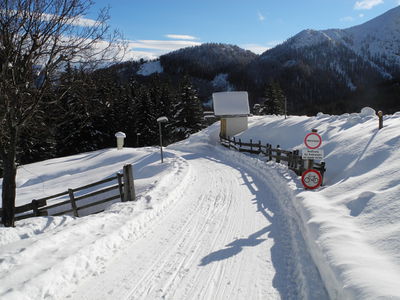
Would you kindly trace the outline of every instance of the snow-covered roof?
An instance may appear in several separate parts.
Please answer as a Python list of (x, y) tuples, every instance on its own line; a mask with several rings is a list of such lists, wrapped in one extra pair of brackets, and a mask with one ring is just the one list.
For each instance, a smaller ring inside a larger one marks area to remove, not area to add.
[(119, 138), (117, 137), (122, 138), (126, 138), (126, 134), (123, 132), (117, 132), (116, 134), (115, 132), (115, 137), (116, 137)]
[(249, 115), (250, 113), (248, 99), (248, 93), (244, 91), (237, 91), (233, 92), (223, 92), (213, 93), (213, 100), (214, 112), (216, 116), (238, 116)]

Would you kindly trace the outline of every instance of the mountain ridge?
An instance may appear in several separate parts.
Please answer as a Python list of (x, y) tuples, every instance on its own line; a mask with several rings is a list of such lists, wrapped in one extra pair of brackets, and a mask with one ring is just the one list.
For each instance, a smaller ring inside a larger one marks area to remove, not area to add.
[(393, 112), (400, 109), (400, 105), (397, 100), (400, 94), (400, 5), (377, 17), (362, 24), (343, 29), (329, 29), (323, 30), (305, 29), (282, 43), (258, 55), (234, 45), (209, 43), (177, 50), (161, 56), (159, 60), (165, 73), (174, 77), (186, 74), (190, 76), (200, 92), (201, 99), (206, 103), (211, 97), (212, 92), (216, 91), (211, 82), (222, 73), (226, 81), (225, 87), (234, 90), (249, 90), (251, 105), (265, 101), (265, 87), (272, 82), (278, 82), (287, 97), (289, 110), (298, 113), (313, 113), (323, 110), (330, 113), (340, 113), (347, 110), (358, 110), (364, 106), (371, 106), (378, 110), (383, 109)]

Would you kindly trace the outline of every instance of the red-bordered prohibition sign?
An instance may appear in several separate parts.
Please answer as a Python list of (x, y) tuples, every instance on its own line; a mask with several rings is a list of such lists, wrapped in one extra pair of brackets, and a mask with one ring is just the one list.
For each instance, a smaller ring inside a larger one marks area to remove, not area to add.
[(308, 189), (315, 189), (319, 187), (322, 183), (322, 176), (318, 170), (313, 169), (309, 169), (303, 173), (302, 178), (301, 178), (303, 186)]
[(304, 139), (304, 143), (308, 149), (316, 149), (320, 147), (322, 143), (322, 139), (320, 135), (318, 133), (312, 132), (306, 135)]

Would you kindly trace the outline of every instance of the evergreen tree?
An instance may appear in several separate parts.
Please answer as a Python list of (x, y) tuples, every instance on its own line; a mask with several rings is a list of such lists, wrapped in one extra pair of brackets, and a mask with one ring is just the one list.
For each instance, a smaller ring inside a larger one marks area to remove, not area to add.
[(158, 134), (158, 130), (157, 117), (155, 114), (155, 107), (152, 101), (150, 93), (148, 89), (145, 86), (141, 87), (136, 96), (136, 105), (135, 114), (137, 130), (140, 134), (141, 142), (142, 145), (153, 145), (157, 143)]
[(196, 91), (193, 87), (188, 78), (185, 76), (179, 89), (174, 108), (173, 124), (174, 128), (174, 135), (177, 140), (187, 138), (191, 134), (201, 130), (202, 126), (203, 114), (203, 110)]
[(265, 93), (265, 100), (260, 111), (261, 111), (261, 114), (284, 114), (284, 109), (285, 97), (279, 83), (275, 82), (272, 82), (266, 86)]
[(99, 148), (99, 141), (102, 141), (102, 134), (94, 124), (95, 117), (99, 118), (100, 112), (98, 104), (96, 100), (96, 89), (92, 81), (87, 79), (87, 75), (81, 70), (74, 70), (67, 67), (66, 71), (61, 80), (58, 92), (62, 97), (58, 104), (58, 111), (57, 113), (59, 117), (56, 125), (55, 134), (57, 145), (57, 155), (61, 156), (73, 154), (81, 152), (91, 151)]

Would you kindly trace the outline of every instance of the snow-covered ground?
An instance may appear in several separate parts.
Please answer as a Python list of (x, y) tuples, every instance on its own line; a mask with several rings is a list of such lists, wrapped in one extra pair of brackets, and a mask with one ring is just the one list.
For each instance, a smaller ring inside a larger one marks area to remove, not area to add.
[(299, 178), (284, 165), (265, 161), (264, 157), (234, 152), (218, 145), (218, 122), (184, 141), (167, 147), (165, 164), (160, 164), (158, 151), (154, 148), (125, 149), (121, 150), (109, 149), (41, 162), (23, 166), (18, 171), (18, 200), (19, 204), (54, 193), (112, 176), (126, 163), (133, 163), (138, 202), (112, 204), (105, 212), (81, 218), (66, 217), (42, 217), (19, 221), (15, 228), (0, 228), (0, 299), (160, 299), (338, 299), (400, 299), (400, 204), (399, 200), (400, 188), (400, 113), (384, 116), (384, 128), (378, 131), (378, 121), (372, 110), (365, 109), (362, 113), (337, 116), (319, 114), (315, 117), (290, 116), (286, 120), (279, 116), (251, 117), (248, 131), (238, 135), (243, 141), (251, 139), (280, 146), (284, 149), (302, 149), (304, 136), (314, 128), (322, 135), (327, 168), (323, 187), (313, 191), (304, 191)]
[(136, 73), (139, 75), (148, 76), (155, 73), (161, 73), (163, 72), (163, 68), (160, 62), (161, 61), (155, 60), (157, 61), (153, 61), (147, 62), (141, 65), (139, 71)]

